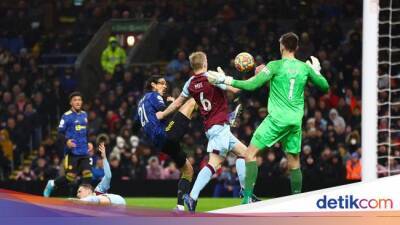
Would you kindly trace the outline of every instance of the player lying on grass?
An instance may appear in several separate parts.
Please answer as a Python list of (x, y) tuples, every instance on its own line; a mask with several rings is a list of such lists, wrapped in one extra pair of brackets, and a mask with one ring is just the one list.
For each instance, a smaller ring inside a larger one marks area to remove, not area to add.
[(104, 143), (99, 144), (99, 149), (103, 163), (104, 176), (100, 182), (95, 189), (89, 184), (81, 184), (77, 191), (77, 199), (70, 199), (76, 201), (92, 203), (106, 205), (126, 205), (124, 198), (119, 195), (115, 194), (111, 194), (107, 193), (110, 187), (111, 178), (112, 176), (110, 166), (107, 159), (105, 147)]
[[(203, 119), (204, 126), (206, 131), (206, 135), (209, 140), (207, 148), (207, 152), (209, 152), (209, 162), (199, 173), (192, 189), (189, 195), (185, 194), (184, 199), (189, 211), (194, 212), (196, 207), (198, 197), (201, 191), (210, 180), (215, 171), (219, 169), (229, 151), (233, 151), (238, 157), (245, 157), (246, 146), (239, 141), (231, 132), (228, 122), (228, 104), (225, 90), (230, 91), (235, 93), (239, 91), (238, 89), (226, 86), (225, 84), (221, 84), (214, 86), (208, 82), (206, 73), (208, 67), (206, 54), (202, 52), (195, 52), (190, 55), (189, 60), (195, 75), (190, 78), (185, 84), (181, 94), (170, 106), (162, 112), (158, 112), (156, 116), (165, 117), (177, 109), (189, 99), (194, 98), (199, 107), (200, 112)], [(240, 183), (244, 184), (245, 169), (244, 160), (239, 158), (236, 162)]]
[(223, 84), (244, 90), (251, 91), (256, 90), (268, 82), (270, 83), (270, 93), (268, 101), (268, 115), (256, 130), (252, 137), (251, 142), (246, 152), (246, 176), (244, 198), (242, 204), (250, 203), (251, 198), (257, 177), (258, 170), (256, 162), (256, 155), (259, 151), (271, 146), (280, 141), (287, 156), (290, 173), (290, 181), (292, 194), (300, 193), (302, 186), (302, 174), (300, 168), (300, 159), (299, 154), (301, 149), (302, 127), (302, 120), (304, 112), (304, 90), (308, 80), (310, 81), (323, 92), (327, 92), (329, 88), (328, 82), (320, 73), (321, 68), (318, 59), (312, 56), (311, 61), (303, 62), (296, 59), (295, 54), (298, 48), (298, 36), (293, 33), (286, 33), (279, 39), (282, 59), (269, 62), (265, 67), (259, 66), (256, 70), (256, 75), (250, 79), (246, 80), (236, 80), (229, 76), (225, 75), (222, 70), (208, 72), (208, 80), (215, 85)]

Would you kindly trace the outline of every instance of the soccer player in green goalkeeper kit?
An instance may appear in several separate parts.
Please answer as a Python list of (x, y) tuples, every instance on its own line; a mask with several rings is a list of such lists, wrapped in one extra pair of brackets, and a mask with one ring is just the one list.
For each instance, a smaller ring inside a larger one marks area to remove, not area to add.
[(256, 156), (257, 152), (273, 145), (277, 142), (281, 142), (288, 160), (288, 165), (290, 172), (290, 181), (292, 194), (300, 193), (302, 186), (302, 174), (300, 168), (300, 159), (302, 132), (302, 120), (304, 112), (304, 90), (308, 80), (310, 81), (323, 92), (327, 92), (329, 88), (328, 82), (320, 73), (321, 67), (318, 58), (311, 56), (311, 61), (303, 62), (296, 59), (295, 54), (298, 48), (298, 36), (293, 33), (285, 33), (279, 40), (282, 59), (270, 62), (265, 66), (262, 65), (256, 68), (256, 75), (250, 79), (246, 80), (236, 80), (231, 77), (226, 75), (220, 67), (217, 71), (208, 71), (208, 80), (214, 84), (219, 84), (223, 83), (242, 90), (253, 91), (259, 88), (268, 82), (270, 83), (270, 93), (268, 101), (268, 115), (262, 122), (254, 133), (247, 151), (246, 158), (246, 169), (245, 192), (242, 204), (250, 203), (250, 198), (252, 195), (258, 172), (256, 161)]

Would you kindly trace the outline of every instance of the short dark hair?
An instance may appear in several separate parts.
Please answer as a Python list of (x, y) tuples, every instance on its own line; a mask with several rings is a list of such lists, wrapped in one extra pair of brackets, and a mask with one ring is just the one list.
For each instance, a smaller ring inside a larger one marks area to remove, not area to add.
[(291, 52), (295, 52), (296, 51), (298, 47), (299, 37), (295, 33), (291, 32), (283, 34), (280, 38), (279, 41), (285, 48), (286, 49)]
[(82, 187), (87, 189), (91, 189), (89, 190), (94, 191), (94, 189), (92, 185), (87, 183), (82, 183), (84, 184), (80, 184), (79, 187), (79, 188)]
[(79, 97), (83, 98), (81, 93), (79, 91), (76, 91), (72, 92), (69, 96), (69, 101), (71, 101), (73, 97), (79, 96)]
[(152, 89), (151, 83), (158, 83), (159, 79), (165, 78), (163, 76), (159, 75), (153, 75), (149, 77), (146, 82), (145, 86), (145, 90), (147, 91), (151, 91)]

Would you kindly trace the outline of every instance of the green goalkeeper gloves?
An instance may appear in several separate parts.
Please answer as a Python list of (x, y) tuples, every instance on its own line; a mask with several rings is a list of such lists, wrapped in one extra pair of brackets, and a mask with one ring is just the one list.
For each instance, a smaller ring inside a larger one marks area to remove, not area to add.
[(232, 83), (233, 77), (229, 76), (226, 76), (225, 72), (224, 72), (220, 66), (219, 68), (218, 66), (217, 71), (208, 71), (207, 76), (208, 81), (212, 84), (214, 85), (219, 84), (223, 84), (223, 83), (227, 85), (231, 85)]
[(320, 75), (321, 75), (320, 70), (321, 72), (321, 68), (320, 63), (318, 59), (319, 58), (317, 58), (313, 56), (309, 57), (311, 58), (311, 63), (309, 59), (308, 61), (307, 59), (306, 64), (308, 64), (315, 72), (316, 73)]

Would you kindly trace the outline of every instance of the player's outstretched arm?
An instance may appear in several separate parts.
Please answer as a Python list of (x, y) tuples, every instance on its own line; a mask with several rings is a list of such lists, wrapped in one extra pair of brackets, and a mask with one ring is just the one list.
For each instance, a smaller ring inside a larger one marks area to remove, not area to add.
[(312, 56), (311, 57), (311, 63), (308, 59), (306, 62), (307, 66), (308, 64), (310, 68), (310, 73), (309, 71), (311, 82), (316, 86), (321, 90), (321, 91), (326, 92), (329, 90), (329, 84), (325, 77), (322, 76), (320, 72), (321, 68), (319, 60), (316, 57)]
[(185, 103), (188, 98), (182, 95), (181, 95), (171, 103), (164, 111), (160, 111), (156, 113), (156, 118), (160, 120), (165, 118), (172, 113), (176, 111)]
[(226, 83), (225, 84), (242, 90), (251, 91), (255, 90), (259, 88), (272, 78), (272, 73), (269, 71), (267, 66), (258, 73), (253, 77), (247, 80), (236, 80), (229, 76), (227, 76), (219, 71), (218, 72), (214, 71), (208, 71), (209, 81), (212, 83), (216, 84), (221, 83)]
[(95, 191), (103, 193), (106, 193), (110, 187), (110, 184), (112, 176), (111, 170), (106, 155), (105, 145), (103, 141), (99, 146), (99, 151), (100, 151), (103, 162), (103, 169), (105, 174), (104, 176), (98, 185), (96, 186)]
[[(221, 67), (217, 67), (217, 70), (218, 74), (214, 74), (214, 71), (208, 71), (212, 73), (211, 74), (207, 74), (207, 78), (211, 84), (212, 84), (222, 89), (235, 94), (239, 93), (241, 90), (237, 88), (225, 84), (230, 82), (228, 80), (234, 79), (232, 77), (226, 76), (224, 71), (223, 71)], [(223, 79), (223, 81), (220, 80)]]
[(241, 90), (237, 88), (231, 86), (227, 86), (226, 90), (235, 94), (239, 93)]
[(265, 74), (267, 73), (261, 72), (251, 78), (247, 80), (237, 80), (233, 79), (232, 82), (231, 86), (241, 89), (241, 90), (252, 91), (257, 89), (264, 85), (265, 83), (271, 79), (270, 77)]

